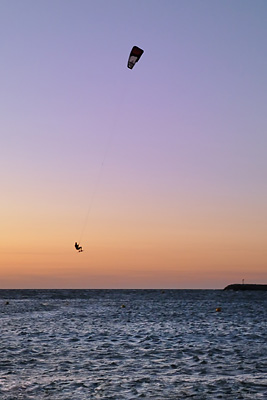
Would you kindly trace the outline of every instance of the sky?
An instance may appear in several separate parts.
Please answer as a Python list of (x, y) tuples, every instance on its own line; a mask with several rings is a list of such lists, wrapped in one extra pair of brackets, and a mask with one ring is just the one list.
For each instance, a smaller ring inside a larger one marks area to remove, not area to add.
[[(267, 2), (263, 0), (104, 0), (1, 0), (0, 5), (0, 144), (0, 288), (165, 288), (220, 289), (231, 283), (267, 283), (267, 47)], [(134, 44), (144, 49), (144, 54), (132, 70), (127, 68), (128, 55)], [(84, 247), (84, 253), (77, 253), (73, 247), (76, 240)]]

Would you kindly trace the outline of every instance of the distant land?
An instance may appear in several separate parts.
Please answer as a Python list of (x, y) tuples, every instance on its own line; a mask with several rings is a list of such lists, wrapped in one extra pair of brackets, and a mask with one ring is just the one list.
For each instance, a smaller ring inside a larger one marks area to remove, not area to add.
[(267, 291), (267, 285), (265, 284), (231, 284), (227, 286), (222, 290), (244, 291), (252, 290), (254, 291), (256, 290)]

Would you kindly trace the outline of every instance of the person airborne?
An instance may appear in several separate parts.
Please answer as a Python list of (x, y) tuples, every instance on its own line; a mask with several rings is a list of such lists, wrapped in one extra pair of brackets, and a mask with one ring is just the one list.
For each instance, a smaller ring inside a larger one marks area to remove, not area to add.
[(74, 245), (74, 246), (77, 251), (79, 252), (83, 252), (82, 246), (80, 246), (76, 241)]

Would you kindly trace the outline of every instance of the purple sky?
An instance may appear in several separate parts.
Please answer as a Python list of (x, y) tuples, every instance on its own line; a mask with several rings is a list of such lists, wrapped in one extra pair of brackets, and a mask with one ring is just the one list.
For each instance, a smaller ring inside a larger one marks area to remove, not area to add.
[[(22, 1), (2, 0), (0, 4), (1, 61), (0, 66), (1, 204), (0, 217), (2, 221), (0, 253), (1, 278), (4, 286), (19, 286), (18, 280), (8, 275), (8, 268), (20, 269), (21, 286), (37, 286), (39, 282), (23, 272), (26, 264), (44, 265), (46, 261), (39, 258), (44, 254), (57, 254), (56, 261), (51, 255), (50, 265), (62, 265), (73, 251), (73, 242), (81, 237), (84, 245), (91, 247), (103, 276), (109, 266), (96, 255), (99, 247), (111, 261), (112, 286), (131, 286), (128, 279), (116, 281), (114, 266), (130, 258), (147, 243), (146, 254), (132, 269), (142, 267), (148, 274), (135, 282), (136, 287), (149, 286), (149, 273), (156, 275), (151, 286), (160, 286), (165, 263), (158, 262), (155, 272), (150, 264), (167, 256), (171, 271), (191, 271), (166, 280), (166, 287), (220, 287), (232, 280), (266, 281), (267, 241), (267, 48), (267, 4), (265, 0), (206, 1), (110, 0), (92, 0)], [(126, 68), (129, 52), (134, 44), (143, 48), (145, 53), (132, 71)], [(207, 266), (207, 274), (197, 283), (192, 277), (195, 272)], [(108, 282), (99, 278), (94, 286), (109, 286)], [(18, 267), (18, 255), (30, 254)], [(72, 274), (68, 282), (57, 280), (58, 286), (69, 286)], [(90, 264), (90, 255), (82, 267), (99, 268)], [(48, 287), (54, 279), (52, 272), (45, 283)], [(74, 284), (81, 288), (85, 282), (81, 279)], [(231, 268), (231, 276), (224, 273), (226, 268)], [(213, 256), (209, 259), (204, 257), (210, 252)], [(212, 279), (210, 272), (213, 267), (215, 272)]]

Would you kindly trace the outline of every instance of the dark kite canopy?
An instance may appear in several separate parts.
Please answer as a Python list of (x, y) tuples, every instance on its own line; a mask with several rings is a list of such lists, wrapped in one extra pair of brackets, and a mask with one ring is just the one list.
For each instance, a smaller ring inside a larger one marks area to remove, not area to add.
[(128, 63), (127, 65), (129, 69), (132, 69), (136, 63), (136, 61), (137, 63), (144, 52), (145, 51), (136, 46), (134, 46), (131, 51), (131, 52), (129, 56)]

